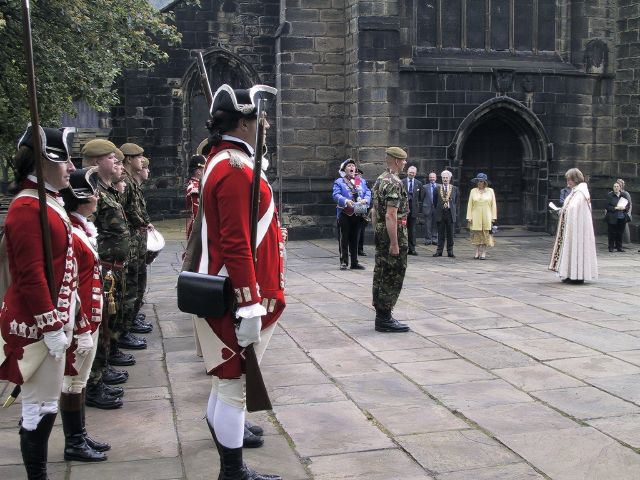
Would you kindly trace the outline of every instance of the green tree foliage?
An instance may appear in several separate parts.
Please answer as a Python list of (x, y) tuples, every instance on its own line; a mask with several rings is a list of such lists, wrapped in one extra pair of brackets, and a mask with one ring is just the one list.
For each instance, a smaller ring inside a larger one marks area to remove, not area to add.
[[(159, 44), (177, 44), (181, 38), (172, 22), (172, 14), (159, 12), (146, 0), (31, 0), (33, 44), (40, 118), (44, 127), (57, 125), (63, 113), (74, 114), (73, 100), (83, 100), (98, 111), (105, 111), (118, 102), (114, 84), (123, 70), (151, 68), (155, 63), (167, 60), (168, 56)], [(22, 0), (0, 0), (0, 156), (5, 159), (15, 151), (15, 142), (24, 129), (29, 119), (22, 26)]]

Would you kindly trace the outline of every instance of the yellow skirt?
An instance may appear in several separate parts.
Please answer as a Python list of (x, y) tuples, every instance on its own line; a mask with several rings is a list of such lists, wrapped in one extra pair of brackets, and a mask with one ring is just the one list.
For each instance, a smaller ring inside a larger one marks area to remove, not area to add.
[(475, 231), (471, 230), (471, 241), (472, 245), (479, 246), (485, 246), (492, 247), (495, 245), (493, 237), (490, 230)]

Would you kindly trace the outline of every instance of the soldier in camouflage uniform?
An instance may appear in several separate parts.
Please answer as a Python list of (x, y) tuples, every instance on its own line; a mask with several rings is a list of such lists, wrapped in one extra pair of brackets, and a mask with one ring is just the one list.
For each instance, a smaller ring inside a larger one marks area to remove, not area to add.
[[(135, 335), (131, 331), (134, 325), (135, 316), (139, 307), (137, 300), (139, 276), (140, 269), (145, 267), (147, 226), (151, 223), (146, 211), (146, 204), (140, 186), (136, 178), (142, 170), (142, 163), (144, 150), (139, 146), (133, 143), (125, 143), (119, 148), (125, 156), (124, 165), (124, 173), (125, 191), (121, 198), (121, 202), (128, 220), (131, 241), (127, 264), (123, 306), (123, 332), (118, 341), (121, 348), (136, 349), (143, 349), (147, 348), (146, 340)], [(144, 257), (140, 253), (142, 248), (144, 248)]]
[(117, 199), (117, 192), (112, 186), (112, 182), (122, 176), (122, 152), (111, 142), (101, 139), (96, 139), (87, 143), (82, 150), (83, 164), (93, 166), (93, 173), (90, 177), (97, 187), (98, 203), (93, 222), (98, 230), (98, 253), (100, 258), (105, 297), (102, 327), (104, 331), (99, 337), (99, 344), (87, 386), (86, 405), (103, 409), (121, 408), (123, 391), (121, 387), (113, 387), (109, 384), (125, 383), (128, 377), (127, 372), (112, 369), (109, 363), (120, 365), (132, 365), (135, 361), (132, 356), (113, 350), (115, 342), (110, 340), (118, 324), (118, 307), (124, 264), (129, 246), (129, 232), (124, 213)]
[(398, 175), (405, 168), (407, 155), (400, 147), (391, 147), (386, 150), (387, 171), (378, 177), (372, 190), (373, 194), (372, 209), (372, 220), (375, 231), (375, 246), (376, 250), (373, 283), (373, 305), (376, 311), (375, 324), (375, 330), (381, 332), (405, 332), (409, 330), (408, 326), (397, 321), (392, 315), (392, 310), (400, 294), (407, 266), (408, 240), (407, 229), (408, 201), (407, 193)]

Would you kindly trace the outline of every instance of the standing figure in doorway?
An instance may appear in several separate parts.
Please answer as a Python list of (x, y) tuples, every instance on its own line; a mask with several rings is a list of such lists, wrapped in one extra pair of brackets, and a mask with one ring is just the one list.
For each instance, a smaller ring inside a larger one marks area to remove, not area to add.
[(471, 235), (471, 243), (476, 247), (474, 258), (476, 259), (485, 260), (487, 247), (494, 247), (494, 241), (492, 233), (492, 227), (497, 219), (497, 211), (495, 195), (493, 189), (488, 187), (489, 181), (487, 175), (483, 173), (478, 173), (472, 181), (477, 186), (471, 190), (469, 197), (466, 217), (468, 222)]
[(446, 245), (448, 257), (455, 258), (453, 251), (454, 239), (454, 227), (456, 222), (457, 216), (456, 206), (458, 201), (458, 188), (450, 184), (452, 173), (445, 169), (441, 174), (442, 183), (437, 190), (436, 202), (434, 208), (434, 214), (438, 227), (438, 244), (436, 252), (432, 256), (437, 257), (443, 256), (442, 255), (446, 238)]

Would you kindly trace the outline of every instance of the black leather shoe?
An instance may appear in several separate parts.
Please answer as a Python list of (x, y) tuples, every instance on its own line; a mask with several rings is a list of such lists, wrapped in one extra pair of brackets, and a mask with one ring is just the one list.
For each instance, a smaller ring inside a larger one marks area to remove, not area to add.
[(452, 253), (448, 253), (448, 257), (453, 258), (455, 258), (455, 255)]
[(244, 430), (243, 441), (243, 448), (258, 448), (263, 446), (264, 442), (262, 437), (254, 434), (245, 426)]
[(134, 321), (133, 325), (131, 326), (130, 331), (131, 333), (142, 334), (150, 333), (153, 329), (153, 328), (150, 324), (146, 324)]
[(146, 316), (145, 314), (139, 313), (134, 319), (133, 321), (134, 325), (136, 324), (144, 326), (153, 328), (153, 325), (145, 320)]
[(87, 385), (85, 403), (87, 406), (107, 410), (120, 408), (124, 405), (122, 399), (110, 396), (105, 393), (103, 382), (98, 383), (93, 385)]
[(609, 252), (613, 252), (615, 250), (611, 247), (609, 247), (608, 250)]
[(359, 251), (358, 254), (358, 256), (367, 256), (367, 254), (363, 251)]
[(145, 322), (146, 318), (146, 314), (143, 312), (138, 312), (136, 315), (135, 320), (138, 320), (142, 322)]
[(109, 364), (103, 371), (102, 381), (107, 384), (112, 385), (120, 384), (125, 383), (128, 379), (128, 372), (123, 370), (116, 370)]
[(432, 255), (434, 257), (441, 257), (442, 255), (442, 253), (441, 252), (437, 252)]
[(108, 363), (117, 366), (130, 366), (136, 363), (135, 357), (131, 354), (125, 353), (116, 348), (116, 349), (111, 348), (111, 353), (108, 358)]
[(122, 398), (124, 395), (124, 389), (121, 387), (105, 384), (104, 386), (105, 392), (107, 395), (112, 396), (118, 398)]
[(340, 266), (340, 270), (347, 270), (348, 268), (347, 264), (341, 264)]
[(252, 424), (248, 421), (245, 420), (245, 428), (255, 435), (259, 436), (263, 436), (264, 432), (263, 428), (257, 425)]
[(626, 251), (622, 248), (616, 248), (616, 251), (619, 252), (624, 252)]
[(127, 332), (121, 336), (118, 340), (118, 345), (120, 348), (127, 349), (139, 350), (147, 348), (147, 344), (145, 340), (141, 338), (137, 337), (129, 332)]
[(363, 265), (359, 264), (355, 264), (350, 267), (350, 269), (355, 270), (365, 270), (365, 267)]
[(419, 254), (415, 251), (408, 251), (408, 255), (416, 256)]

